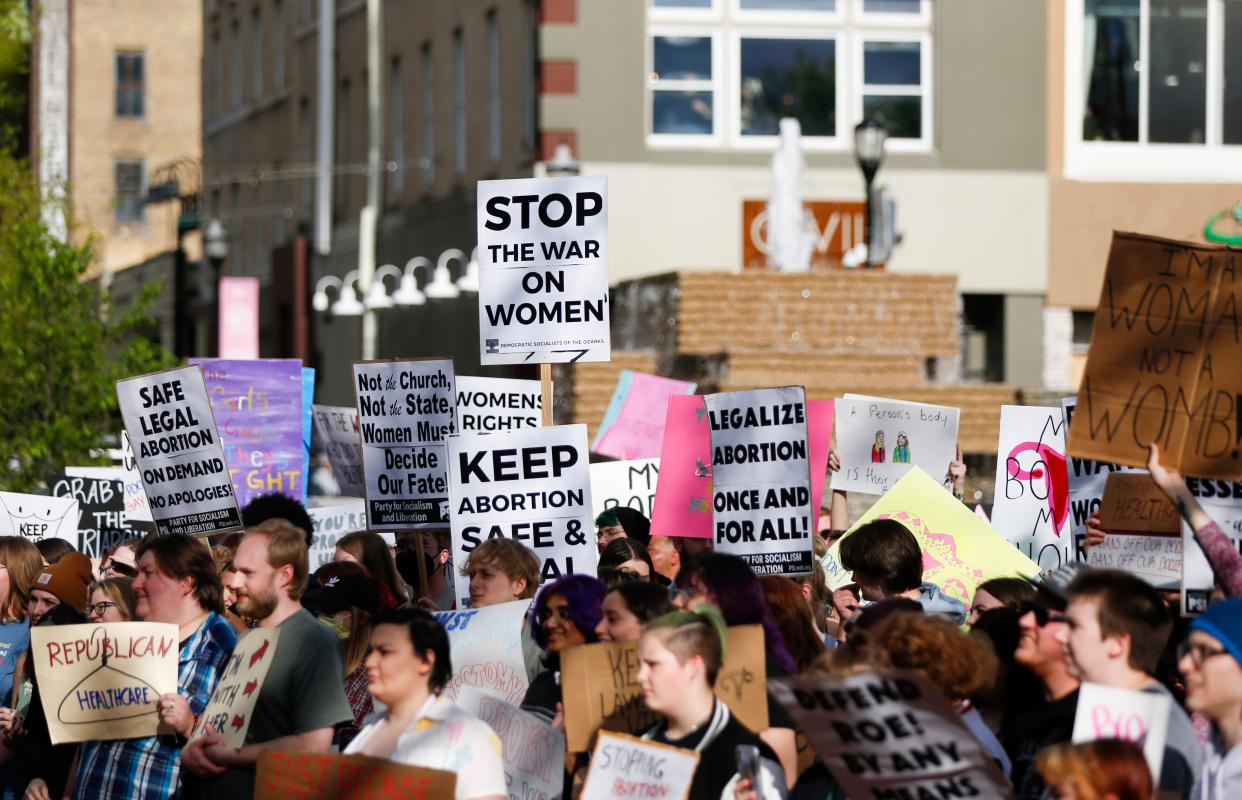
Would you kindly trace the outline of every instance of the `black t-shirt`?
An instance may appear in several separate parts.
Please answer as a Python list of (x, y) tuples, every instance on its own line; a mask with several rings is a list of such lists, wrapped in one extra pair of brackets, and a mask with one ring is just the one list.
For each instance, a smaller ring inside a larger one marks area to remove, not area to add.
[(759, 749), (761, 757), (780, 764), (773, 750), (754, 733), (747, 728), (730, 713), (728, 721), (719, 728), (711, 723), (723, 709), (718, 700), (711, 720), (682, 739), (672, 739), (667, 736), (667, 721), (661, 722), (649, 732), (649, 738), (653, 741), (688, 750), (698, 749), (709, 734), (715, 734), (699, 752), (700, 758), (693, 777), (688, 800), (717, 800), (726, 786), (737, 772), (736, 747), (741, 744), (754, 745)]
[[(1045, 747), (1071, 741), (1079, 691), (1075, 690), (1059, 700), (1042, 702), (1025, 710), (1011, 713), (1000, 732), (999, 738), (1012, 762), (1011, 778), (1017, 800), (1038, 800), (1045, 795), (1046, 786), (1035, 766), (1036, 757)], [(1021, 702), (1020, 698), (1011, 698), (1011, 702)]]

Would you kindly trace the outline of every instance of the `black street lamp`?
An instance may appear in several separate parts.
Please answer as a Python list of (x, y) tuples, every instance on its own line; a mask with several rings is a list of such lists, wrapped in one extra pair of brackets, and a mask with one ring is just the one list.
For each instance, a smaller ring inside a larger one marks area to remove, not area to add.
[(209, 221), (203, 234), (204, 244), (204, 253), (211, 266), (211, 276), (212, 318), (208, 328), (212, 332), (207, 352), (213, 356), (219, 356), (220, 328), (220, 285), (223, 263), (228, 254), (228, 244), (227, 235), (223, 226), (218, 219), (213, 218)]
[(856, 160), (863, 174), (866, 188), (865, 239), (867, 250), (865, 266), (869, 268), (874, 265), (872, 255), (873, 185), (874, 179), (885, 157), (885, 145), (888, 133), (884, 123), (874, 118), (867, 117), (854, 128), (854, 152)]

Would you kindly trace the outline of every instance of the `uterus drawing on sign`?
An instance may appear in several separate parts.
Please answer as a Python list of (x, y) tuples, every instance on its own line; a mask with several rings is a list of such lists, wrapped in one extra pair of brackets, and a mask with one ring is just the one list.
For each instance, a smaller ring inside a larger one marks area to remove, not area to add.
[(1047, 502), (1054, 532), (1059, 538), (1069, 513), (1067, 461), (1065, 455), (1042, 441), (1023, 441), (1012, 448), (1006, 458), (1006, 470), (1011, 479), (1024, 482), (1034, 497)]

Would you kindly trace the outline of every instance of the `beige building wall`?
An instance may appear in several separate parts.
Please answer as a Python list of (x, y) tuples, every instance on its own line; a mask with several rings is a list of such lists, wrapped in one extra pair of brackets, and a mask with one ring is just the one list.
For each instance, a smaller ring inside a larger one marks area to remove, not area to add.
[[(176, 202), (147, 207), (142, 223), (118, 224), (115, 220), (114, 162), (118, 159), (144, 159), (147, 181), (160, 166), (180, 158), (201, 156), (201, 0), (72, 0), (71, 13), (69, 170), (70, 192), (79, 227), (74, 236), (95, 238), (98, 256), (93, 271), (123, 269), (176, 247)], [(115, 113), (115, 55), (118, 50), (145, 52), (145, 115), (140, 119), (118, 118)]]

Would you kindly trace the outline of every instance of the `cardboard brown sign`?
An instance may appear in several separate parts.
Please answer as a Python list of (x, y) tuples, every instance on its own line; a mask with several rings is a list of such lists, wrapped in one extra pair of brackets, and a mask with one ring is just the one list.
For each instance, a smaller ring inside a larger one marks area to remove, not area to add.
[(1231, 480), (1242, 477), (1242, 330), (1239, 307), (1242, 285), (1237, 281), (1242, 252), (1222, 247), (1201, 245), (1128, 233), (1114, 233), (1068, 448), (1070, 455), (1136, 466), (1145, 465), (1151, 441), (1161, 445), (1161, 461), (1185, 474)]
[(295, 751), (268, 750), (261, 753), (258, 759), (254, 800), (284, 800), (313, 797), (322, 800), (384, 799), (399, 800), (455, 800), (456, 775), (450, 772), (410, 766), (389, 760), (359, 756)]
[(1175, 535), (1181, 532), (1181, 518), (1175, 506), (1146, 473), (1118, 473), (1109, 474), (1100, 508), (1101, 525), (1109, 532), (1151, 533)]
[[(570, 648), (561, 654), (562, 688), (568, 752), (585, 752), (591, 749), (596, 732), (600, 729), (638, 735), (656, 723), (660, 717), (646, 708), (637, 681), (639, 666), (636, 642), (605, 642)], [(768, 727), (764, 638), (761, 625), (729, 627), (725, 661), (717, 678), (715, 690), (718, 698), (726, 703), (734, 715), (751, 730), (762, 731)]]

